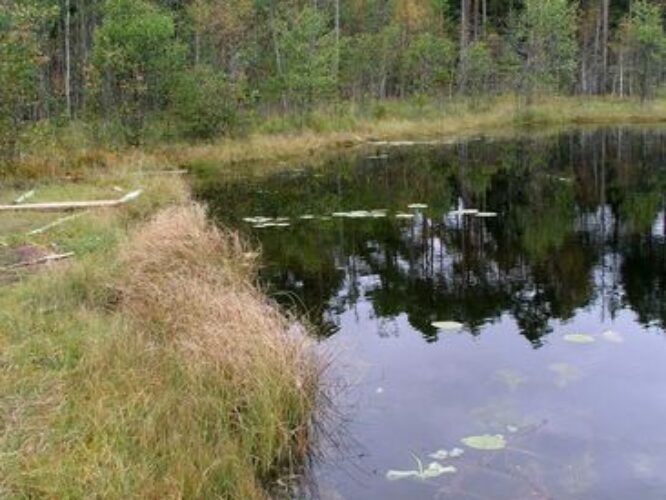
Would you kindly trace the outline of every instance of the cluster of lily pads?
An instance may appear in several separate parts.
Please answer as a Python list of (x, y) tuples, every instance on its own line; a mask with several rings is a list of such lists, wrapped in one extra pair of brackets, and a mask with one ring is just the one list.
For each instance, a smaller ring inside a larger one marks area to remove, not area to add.
[[(388, 217), (390, 211), (386, 209), (374, 209), (372, 210), (364, 210), (342, 211), (334, 212), (328, 216), (318, 216), (311, 214), (304, 214), (298, 217), (300, 220), (331, 220), (331, 218), (366, 219), (375, 219)], [(274, 217), (257, 216), (253, 217), (244, 217), (244, 221), (251, 224), (255, 228), (286, 227), (290, 226), (290, 218), (286, 217)], [(406, 207), (412, 211), (408, 212), (399, 211), (393, 214), (396, 219), (405, 220), (414, 219), (417, 212), (428, 208), (428, 205), (423, 203), (412, 203)], [(461, 209), (449, 213), (449, 215), (472, 215), (481, 218), (497, 217), (497, 213), (493, 212), (482, 212), (476, 209)]]
[(282, 227), (286, 227), (290, 226), (289, 217), (278, 217), (274, 218), (270, 217), (256, 216), (258, 217), (247, 217), (243, 219), (246, 222), (251, 224), (255, 228)]
[[(455, 474), (459, 470), (453, 465), (444, 465), (440, 462), (450, 459), (456, 459), (462, 456), (466, 452), (461, 448), (456, 447), (450, 450), (441, 449), (427, 455), (433, 460), (426, 467), (418, 456), (412, 455), (416, 464), (416, 469), (408, 470), (388, 470), (385, 477), (389, 480), (397, 480), (411, 478), (423, 480), (435, 478), (445, 474)], [(461, 439), (461, 443), (469, 448), (482, 451), (498, 451), (503, 449), (508, 445), (505, 438), (502, 434), (491, 435), (490, 434), (470, 436)]]

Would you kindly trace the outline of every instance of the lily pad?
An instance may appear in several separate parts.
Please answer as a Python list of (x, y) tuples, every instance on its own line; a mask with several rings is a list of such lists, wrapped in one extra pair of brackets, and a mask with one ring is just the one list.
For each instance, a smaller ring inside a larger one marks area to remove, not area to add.
[(453, 459), (458, 458), (464, 454), (464, 450), (456, 447), (450, 450), (442, 449), (436, 451), (428, 455), (431, 458), (441, 461), (448, 459)]
[(431, 462), (424, 470), (419, 462), (419, 470), (389, 470), (386, 474), (386, 478), (391, 481), (409, 478), (413, 477), (419, 479), (424, 480), (438, 477), (444, 474), (452, 474), (458, 472), (455, 466), (444, 466), (436, 462)]
[(601, 334), (603, 339), (609, 342), (614, 343), (621, 343), (625, 342), (623, 336), (619, 333), (611, 330), (606, 330), (608, 331), (605, 331)]
[(462, 329), (464, 325), (461, 323), (453, 321), (439, 321), (434, 323), (433, 321), (432, 326), (440, 330), (445, 330), (449, 331), (454, 330), (458, 330)]
[(442, 461), (442, 460), (446, 460), (449, 456), (449, 452), (445, 449), (442, 449), (427, 455), (431, 458)]
[(586, 334), (568, 334), (563, 337), (565, 341), (572, 343), (581, 344), (587, 344), (594, 343), (595, 341), (594, 337)]
[(461, 210), (456, 210), (448, 213), (451, 216), (456, 216), (471, 215), (475, 215), (479, 213), (479, 209), (459, 209)]
[(505, 448), (507, 443), (503, 435), (498, 434), (496, 435), (480, 435), (467, 437), (461, 440), (462, 443), (471, 448), (486, 451), (497, 451)]

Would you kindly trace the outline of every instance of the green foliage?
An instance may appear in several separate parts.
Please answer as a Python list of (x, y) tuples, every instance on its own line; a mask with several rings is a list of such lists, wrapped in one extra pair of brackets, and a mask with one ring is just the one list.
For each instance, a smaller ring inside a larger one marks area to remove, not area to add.
[(276, 49), (280, 57), (280, 64), (275, 77), (270, 80), (270, 86), (273, 93), (282, 97), (287, 105), (294, 104), (300, 109), (309, 109), (315, 101), (324, 101), (334, 97), (336, 85), (336, 77), (333, 71), (336, 53), (334, 32), (330, 31), (326, 17), (317, 9), (306, 7), (294, 18), (284, 17), (276, 22), (277, 40)]
[(53, 10), (19, 3), (0, 4), (0, 158), (11, 159), (18, 153), (18, 143), (19, 135), (23, 127), (31, 118), (31, 107), (35, 105), (38, 97), (38, 81), (39, 69), (46, 61), (40, 46), (39, 33), (48, 18), (53, 14)]
[(657, 86), (666, 60), (666, 38), (662, 22), (662, 9), (658, 5), (642, 0), (637, 0), (634, 4), (626, 25), (626, 41), (634, 60), (633, 73), (637, 79), (641, 101), (652, 97)]
[(162, 11), (152, 4), (143, 0), (108, 0), (105, 6), (103, 23), (95, 34), (95, 43), (92, 60), (97, 78), (95, 84), (103, 86), (101, 96), (107, 107), (115, 107), (126, 129), (127, 138), (132, 144), (140, 141), (146, 113), (150, 108), (156, 108), (164, 104), (167, 90), (176, 72), (183, 65), (185, 52), (183, 44), (176, 40), (174, 21), (171, 15)]
[(238, 122), (234, 90), (223, 74), (215, 71), (210, 66), (198, 66), (192, 70), (182, 71), (176, 78), (170, 94), (171, 101), (170, 105), (177, 129), (180, 135), (192, 139), (208, 139), (216, 136), (229, 134)]
[(494, 62), (488, 46), (485, 42), (478, 41), (471, 44), (465, 52), (466, 81), (465, 90), (472, 95), (476, 96), (490, 89), (491, 80), (495, 72), (494, 67)]
[(427, 33), (416, 35), (411, 41), (405, 55), (404, 71), (407, 75), (407, 79), (411, 83), (410, 90), (421, 93), (429, 93), (443, 88), (452, 83), (454, 74), (454, 65), (456, 53), (454, 45), (448, 38)]
[(518, 89), (529, 98), (535, 92), (544, 91), (564, 91), (570, 89), (573, 83), (577, 61), (576, 26), (576, 13), (575, 6), (566, 0), (525, 0), (525, 4), (513, 34), (517, 51), (523, 62)]

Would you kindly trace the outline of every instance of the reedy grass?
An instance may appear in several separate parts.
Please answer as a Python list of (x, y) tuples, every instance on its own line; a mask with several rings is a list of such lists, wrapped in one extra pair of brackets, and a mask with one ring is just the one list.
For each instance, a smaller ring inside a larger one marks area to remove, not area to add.
[(666, 123), (666, 99), (662, 97), (645, 105), (633, 99), (588, 96), (572, 97), (542, 96), (529, 107), (521, 106), (515, 96), (491, 96), (475, 99), (389, 101), (371, 102), (361, 106), (351, 103), (340, 103), (315, 109), (303, 117), (284, 116), (254, 117), (244, 135), (210, 142), (192, 143), (172, 141), (168, 144), (155, 139), (141, 148), (108, 147), (91, 139), (90, 133), (81, 124), (73, 124), (56, 133), (57, 140), (48, 143), (49, 157), (44, 154), (47, 149), (40, 141), (36, 141), (12, 170), (13, 175), (23, 178), (31, 176), (84, 176), (93, 171), (110, 172), (128, 165), (135, 169), (174, 168), (184, 167), (205, 168), (236, 175), (259, 174), (288, 168), (293, 161), (317, 161), (323, 156), (373, 140), (394, 140), (429, 139), (449, 141), (482, 134), (500, 135), (570, 126), (658, 125)]
[[(287, 469), (294, 471), (302, 462), (310, 440), (310, 423), (315, 405), (320, 365), (301, 325), (283, 316), (254, 285), (255, 254), (233, 234), (216, 229), (207, 222), (202, 208), (190, 204), (184, 183), (178, 178), (141, 177), (146, 193), (136, 203), (107, 211), (93, 211), (43, 235), (29, 237), (21, 230), (11, 238), (14, 243), (51, 244), (76, 252), (78, 259), (22, 277), (18, 282), (0, 288), (0, 497), (85, 498), (264, 498), (274, 480)], [(106, 181), (133, 183), (137, 178), (120, 176)]]

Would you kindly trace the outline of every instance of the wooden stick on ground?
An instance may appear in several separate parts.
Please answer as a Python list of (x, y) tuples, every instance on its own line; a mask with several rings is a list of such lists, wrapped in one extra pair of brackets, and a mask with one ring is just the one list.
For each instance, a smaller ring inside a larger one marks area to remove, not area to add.
[(85, 214), (87, 212), (80, 212), (73, 215), (62, 217), (42, 227), (32, 230), (26, 234), (30, 236), (43, 233), (50, 229), (61, 225), (69, 221), (77, 218)]
[(36, 259), (19, 263), (4, 267), (0, 267), (0, 271), (8, 271), (32, 266), (37, 265), (58, 261), (70, 258), (76, 255), (72, 252), (61, 254), (55, 254), (49, 255)]
[(21, 204), (31, 198), (35, 195), (35, 190), (31, 190), (23, 194), (17, 198), (14, 202), (14, 204)]
[(119, 199), (115, 200), (78, 201), (66, 202), (39, 203), (15, 205), (0, 205), (0, 212), (20, 211), (24, 210), (39, 211), (58, 211), (91, 208), (114, 207), (125, 204), (136, 199), (142, 194), (142, 190), (138, 190), (130, 193)]

